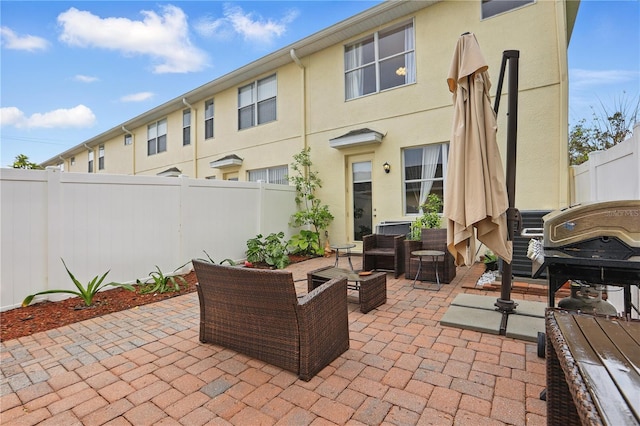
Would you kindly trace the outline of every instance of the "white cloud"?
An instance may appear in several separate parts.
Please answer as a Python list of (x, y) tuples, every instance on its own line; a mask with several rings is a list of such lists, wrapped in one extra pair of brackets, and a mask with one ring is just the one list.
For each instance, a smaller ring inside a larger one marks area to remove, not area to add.
[(296, 10), (291, 10), (278, 20), (266, 19), (254, 13), (246, 12), (240, 7), (227, 4), (224, 8), (224, 17), (216, 19), (203, 18), (198, 21), (195, 26), (196, 31), (203, 36), (208, 37), (225, 37), (232, 33), (236, 33), (240, 35), (247, 41), (260, 44), (270, 44), (274, 39), (283, 35), (287, 29), (287, 25), (295, 20), (300, 13)]
[(0, 123), (4, 126), (13, 126), (17, 128), (85, 128), (94, 125), (96, 118), (93, 112), (87, 107), (83, 105), (79, 105), (69, 109), (59, 109), (43, 113), (35, 113), (27, 118), (22, 111), (15, 107), (6, 107), (0, 109)]
[(613, 84), (617, 84), (636, 81), (640, 78), (638, 71), (618, 70), (597, 70), (571, 69), (569, 72), (569, 80), (572, 87), (576, 89)]
[(101, 18), (89, 12), (71, 8), (58, 16), (58, 23), (62, 28), (61, 41), (73, 46), (102, 48), (121, 52), (126, 55), (149, 55), (155, 63), (154, 73), (184, 73), (202, 70), (207, 64), (207, 57), (205, 52), (193, 46), (189, 38), (187, 18), (182, 9), (169, 5), (163, 7), (161, 16), (152, 11), (140, 11), (144, 18), (140, 22), (124, 18)]
[(119, 99), (123, 102), (137, 102), (144, 101), (153, 97), (155, 93), (149, 92), (140, 92), (138, 93), (126, 95)]
[(29, 35), (20, 36), (9, 28), (4, 26), (0, 28), (0, 38), (2, 41), (2, 45), (8, 49), (29, 51), (44, 50), (48, 48), (49, 42), (45, 39), (40, 37)]
[(97, 77), (89, 76), (79, 74), (75, 76), (74, 75), (74, 80), (77, 81), (85, 83), (92, 83), (100, 80)]

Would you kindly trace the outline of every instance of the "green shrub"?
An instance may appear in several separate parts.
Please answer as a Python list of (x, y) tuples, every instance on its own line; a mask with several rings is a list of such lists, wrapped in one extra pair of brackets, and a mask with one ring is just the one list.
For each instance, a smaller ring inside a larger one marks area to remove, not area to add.
[(319, 243), (319, 235), (315, 232), (308, 230), (301, 230), (299, 234), (293, 235), (289, 242), (289, 249), (292, 254), (297, 254), (311, 256), (324, 255), (324, 250)]
[(247, 261), (254, 263), (264, 263), (277, 269), (283, 269), (289, 264), (289, 260), (287, 248), (287, 242), (283, 241), (284, 235), (284, 231), (277, 234), (273, 233), (263, 239), (263, 235), (259, 234), (254, 238), (247, 241), (247, 252), (246, 250)]

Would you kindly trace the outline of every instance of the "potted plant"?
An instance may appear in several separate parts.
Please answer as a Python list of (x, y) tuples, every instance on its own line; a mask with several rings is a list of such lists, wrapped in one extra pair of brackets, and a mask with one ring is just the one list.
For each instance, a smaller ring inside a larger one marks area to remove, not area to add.
[(498, 256), (489, 250), (487, 250), (484, 255), (483, 260), (484, 265), (485, 263), (485, 271), (493, 271), (498, 269)]
[(418, 216), (410, 225), (410, 233), (404, 243), (405, 253), (405, 271), (410, 271), (411, 267), (411, 252), (422, 249), (422, 237), (423, 229), (429, 229), (440, 230), (441, 226), (441, 217), (439, 213), (442, 205), (442, 200), (438, 195), (431, 193), (427, 197), (426, 201), (420, 207), (422, 215)]
[(439, 213), (442, 206), (442, 201), (438, 195), (431, 193), (428, 196), (426, 201), (419, 207), (422, 212), (422, 215), (417, 217), (410, 225), (410, 233), (409, 240), (420, 241), (422, 229), (439, 229), (441, 226), (441, 217)]

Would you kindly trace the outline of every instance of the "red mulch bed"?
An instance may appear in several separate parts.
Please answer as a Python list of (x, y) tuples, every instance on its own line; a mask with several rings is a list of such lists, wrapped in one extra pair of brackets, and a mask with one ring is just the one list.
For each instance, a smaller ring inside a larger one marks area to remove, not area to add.
[[(5, 341), (60, 327), (65, 325), (119, 311), (128, 309), (196, 291), (195, 284), (197, 280), (194, 271), (184, 276), (187, 286), (181, 285), (181, 290), (177, 292), (154, 294), (140, 294), (137, 288), (135, 292), (119, 288), (102, 291), (95, 295), (93, 306), (85, 307), (84, 303), (78, 296), (55, 302), (46, 301), (14, 309), (0, 313), (0, 341)], [(307, 259), (308, 257), (290, 256), (290, 263), (296, 263)]]
[(184, 276), (187, 286), (181, 285), (181, 290), (177, 292), (154, 294), (140, 294), (138, 289), (131, 291), (120, 288), (114, 288), (100, 292), (94, 296), (94, 304), (88, 308), (78, 296), (55, 302), (45, 301), (27, 306), (14, 309), (0, 313), (0, 341), (4, 341), (33, 334), (34, 333), (49, 330), (80, 321), (119, 311), (128, 309), (196, 291), (195, 283), (197, 282), (194, 271)]

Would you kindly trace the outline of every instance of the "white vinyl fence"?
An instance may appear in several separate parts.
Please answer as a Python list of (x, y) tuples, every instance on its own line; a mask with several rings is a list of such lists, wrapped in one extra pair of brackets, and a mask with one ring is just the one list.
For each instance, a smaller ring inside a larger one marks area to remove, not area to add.
[(27, 295), (47, 289), (75, 289), (63, 266), (62, 259), (83, 286), (94, 277), (110, 270), (105, 282), (130, 282), (147, 277), (158, 266), (163, 273), (170, 273), (193, 258), (206, 258), (205, 250), (217, 263), (226, 258), (241, 260), (245, 258), (246, 242), (260, 233), (264, 236), (283, 231), (286, 239), (298, 231), (289, 227), (290, 216), (296, 211), (294, 188), (290, 186), (250, 182), (237, 182), (201, 179), (73, 173), (65, 173), (53, 168), (44, 171), (32, 170), (0, 169), (0, 311), (18, 306)]
[[(640, 122), (634, 127), (632, 136), (623, 142), (605, 151), (600, 151), (591, 153), (587, 162), (577, 166), (572, 166), (573, 171), (572, 194), (572, 204), (621, 200), (635, 200), (640, 199)], [(611, 287), (609, 289), (609, 301), (617, 308), (618, 312), (623, 311), (624, 299), (619, 287)], [(636, 287), (631, 287), (632, 303), (637, 307), (640, 300), (640, 290)]]
[(588, 161), (577, 166), (573, 166), (572, 204), (576, 204), (591, 201), (605, 201), (635, 199), (640, 199), (640, 122), (634, 127), (632, 136), (623, 142), (605, 151), (599, 151), (591, 153)]

